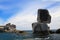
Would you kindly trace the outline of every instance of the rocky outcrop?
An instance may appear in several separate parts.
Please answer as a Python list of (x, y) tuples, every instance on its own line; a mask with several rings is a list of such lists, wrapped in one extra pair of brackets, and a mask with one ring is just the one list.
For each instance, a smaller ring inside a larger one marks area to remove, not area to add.
[(37, 21), (41, 23), (50, 23), (51, 21), (51, 17), (47, 9), (38, 9)]
[(32, 24), (33, 32), (33, 33), (38, 34), (42, 34), (40, 35), (45, 34), (47, 34), (45, 35), (49, 34), (49, 29), (48, 25), (43, 23), (41, 24), (37, 22), (38, 23), (34, 23)]
[(57, 28), (56, 33), (59, 33), (60, 35), (60, 29), (58, 29)]
[(27, 34), (27, 32), (18, 30), (16, 30), (16, 25), (9, 23), (4, 26), (0, 26), (0, 32), (6, 32), (15, 33), (19, 35), (22, 34), (23, 35)]
[(28, 32), (17, 30), (15, 30), (14, 33), (17, 33), (15, 34), (20, 35), (21, 34), (22, 35), (26, 35), (27, 33)]
[(50, 28), (49, 28), (47, 24), (51, 22), (51, 16), (49, 14), (48, 10), (44, 9), (39, 9), (38, 11), (37, 22), (33, 23), (32, 22), (32, 26), (33, 34), (38, 35), (36, 34), (41, 35), (46, 35), (50, 34), (49, 31)]

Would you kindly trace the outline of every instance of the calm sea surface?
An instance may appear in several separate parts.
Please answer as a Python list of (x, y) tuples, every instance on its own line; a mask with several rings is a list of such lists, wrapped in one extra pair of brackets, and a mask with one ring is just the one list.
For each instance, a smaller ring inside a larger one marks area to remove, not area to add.
[(60, 34), (54, 34), (48, 35), (46, 38), (46, 36), (43, 38), (34, 38), (32, 34), (32, 31), (26, 31), (29, 33), (26, 35), (18, 35), (14, 33), (0, 33), (0, 40), (60, 40)]

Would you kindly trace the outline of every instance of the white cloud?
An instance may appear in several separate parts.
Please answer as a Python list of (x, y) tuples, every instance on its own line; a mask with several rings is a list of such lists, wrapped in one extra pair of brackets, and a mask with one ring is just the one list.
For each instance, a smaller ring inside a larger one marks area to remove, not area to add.
[(37, 9), (42, 8), (44, 8), (48, 6), (53, 4), (54, 2), (53, 3), (49, 2), (50, 3), (44, 2), (40, 2), (42, 3), (36, 2), (32, 2), (34, 3), (31, 3), (25, 6), (28, 6), (21, 12), (19, 12), (13, 16), (8, 19), (5, 23), (5, 24), (10, 22), (11, 23), (16, 24), (17, 25), (17, 29), (22, 30), (31, 30), (32, 28), (31, 24), (34, 22), (36, 22), (37, 16)]
[(49, 10), (52, 17), (51, 24), (50, 25), (51, 29), (56, 29), (60, 28), (60, 6), (56, 6), (49, 9)]

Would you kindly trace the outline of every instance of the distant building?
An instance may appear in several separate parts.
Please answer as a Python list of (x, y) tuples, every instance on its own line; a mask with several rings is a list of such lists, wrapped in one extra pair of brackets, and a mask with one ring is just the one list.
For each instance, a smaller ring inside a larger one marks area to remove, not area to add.
[(0, 26), (0, 31), (7, 31), (12, 32), (16, 30), (16, 25), (9, 23), (4, 26)]
[(9, 27), (12, 25), (9, 23), (7, 24), (6, 24), (4, 28), (5, 30), (9, 30)]
[(0, 31), (3, 31), (5, 26), (0, 26)]
[(16, 30), (16, 25), (12, 24), (13, 25), (10, 25), (9, 29), (11, 30), (9, 31), (13, 31), (12, 32)]

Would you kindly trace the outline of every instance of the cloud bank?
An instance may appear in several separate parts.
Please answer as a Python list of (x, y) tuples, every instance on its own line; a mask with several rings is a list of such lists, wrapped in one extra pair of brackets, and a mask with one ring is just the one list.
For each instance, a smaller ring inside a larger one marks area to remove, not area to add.
[(49, 25), (51, 28), (52, 29), (59, 29), (60, 27), (60, 5), (53, 7), (50, 9), (50, 13), (52, 17), (51, 24)]
[[(1, 23), (5, 22), (4, 23), (4, 24), (9, 23), (16, 24), (18, 30), (32, 30), (32, 26), (31, 25), (32, 23), (38, 21), (36, 20), (37, 18), (37, 10), (41, 8), (42, 9), (48, 9), (50, 13), (52, 16), (52, 23), (50, 25), (51, 29), (58, 28), (59, 28), (59, 26), (60, 22), (59, 24), (60, 17), (59, 19), (60, 15), (59, 17), (60, 10), (59, 12), (60, 5), (52, 7), (51, 5), (53, 5), (57, 2), (42, 2), (35, 0), (37, 1), (33, 1), (29, 3), (28, 3), (24, 6), (22, 6), (23, 10), (21, 12), (21, 9), (18, 13), (14, 13), (14, 15), (8, 18), (8, 20), (4, 22), (3, 19), (0, 19)], [(15, 5), (19, 7), (21, 6)]]

